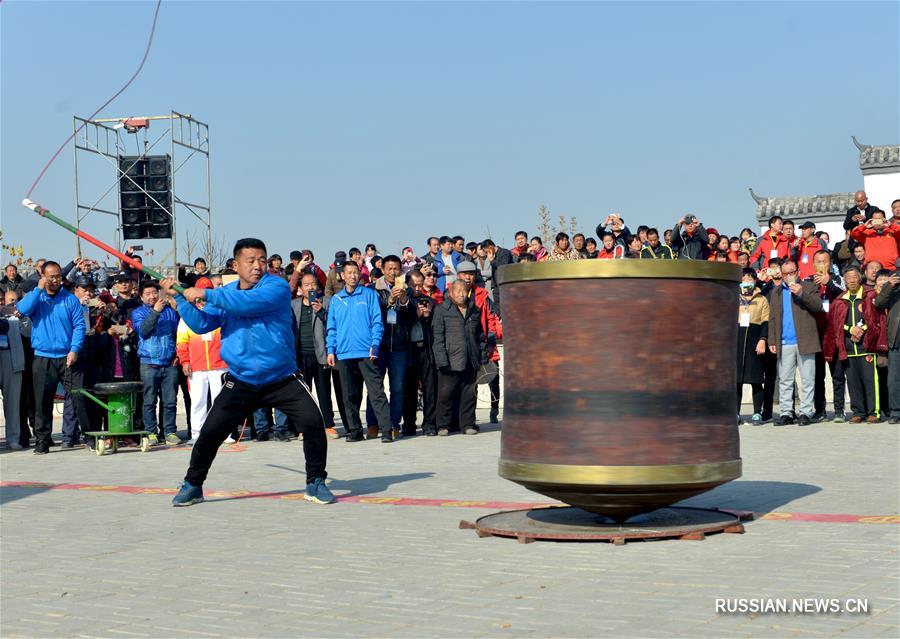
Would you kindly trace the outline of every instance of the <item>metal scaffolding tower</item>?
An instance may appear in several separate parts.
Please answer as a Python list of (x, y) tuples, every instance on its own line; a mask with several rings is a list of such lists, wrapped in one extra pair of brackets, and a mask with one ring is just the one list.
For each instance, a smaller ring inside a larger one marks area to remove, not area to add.
[[(209, 126), (187, 114), (171, 111), (169, 115), (142, 117), (100, 118), (89, 120), (75, 116), (73, 124), (76, 132), (73, 142), (74, 161), (75, 227), (80, 228), (83, 221), (94, 212), (112, 216), (115, 220), (115, 246), (122, 251), (122, 222), (119, 183), (122, 178), (130, 179), (123, 171), (119, 160), (123, 157), (145, 156), (168, 151), (172, 167), (171, 176), (172, 240), (151, 239), (146, 242), (171, 242), (170, 249), (154, 262), (160, 266), (171, 266), (177, 270), (179, 229), (190, 239), (191, 224), (205, 227), (205, 258), (211, 267), (213, 259), (210, 172)], [(151, 122), (163, 122), (165, 127), (155, 139), (151, 139), (150, 130)], [(101, 166), (86, 167), (86, 154), (105, 159)], [(76, 238), (76, 249), (81, 255), (81, 240)], [(109, 197), (115, 197), (115, 205), (109, 203)], [(189, 255), (184, 262), (188, 262), (195, 257)], [(183, 215), (190, 212), (194, 219)], [(86, 199), (88, 192), (92, 199)]]

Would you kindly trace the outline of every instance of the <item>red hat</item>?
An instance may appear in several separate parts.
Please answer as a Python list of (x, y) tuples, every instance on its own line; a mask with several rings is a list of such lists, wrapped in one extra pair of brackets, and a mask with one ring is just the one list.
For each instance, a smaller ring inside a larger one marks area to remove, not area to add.
[(721, 235), (715, 228), (711, 227), (710, 227), (706, 229), (708, 234), (716, 234), (714, 235), (719, 236)]
[(195, 287), (201, 289), (214, 289), (214, 286), (211, 280), (207, 277), (201, 277), (196, 280)]

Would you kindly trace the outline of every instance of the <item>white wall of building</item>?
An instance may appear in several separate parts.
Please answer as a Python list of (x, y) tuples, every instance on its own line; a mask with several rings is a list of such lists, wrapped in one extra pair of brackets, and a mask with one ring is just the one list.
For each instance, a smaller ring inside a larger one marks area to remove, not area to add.
[(868, 197), (869, 202), (885, 211), (890, 215), (890, 210), (891, 202), (896, 199), (900, 199), (900, 172), (886, 173), (864, 175), (864, 189)]

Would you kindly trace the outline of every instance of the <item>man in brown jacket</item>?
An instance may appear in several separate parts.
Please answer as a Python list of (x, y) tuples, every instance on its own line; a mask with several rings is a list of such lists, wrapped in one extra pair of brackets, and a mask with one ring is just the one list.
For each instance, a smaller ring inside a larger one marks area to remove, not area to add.
[(815, 283), (799, 281), (797, 263), (785, 260), (781, 267), (783, 280), (781, 285), (773, 288), (769, 293), (770, 319), (768, 329), (769, 350), (777, 355), (779, 376), (779, 407), (780, 415), (775, 421), (776, 427), (794, 423), (793, 392), (796, 372), (799, 367), (801, 380), (800, 393), (800, 414), (796, 421), (801, 426), (810, 425), (814, 409), (815, 354), (822, 350), (814, 313), (823, 312), (823, 305)]

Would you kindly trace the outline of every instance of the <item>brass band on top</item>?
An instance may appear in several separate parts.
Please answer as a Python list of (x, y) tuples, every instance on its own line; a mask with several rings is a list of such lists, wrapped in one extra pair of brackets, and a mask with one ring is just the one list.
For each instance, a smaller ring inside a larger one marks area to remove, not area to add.
[(529, 462), (519, 462), (499, 459), (499, 475), (514, 482), (565, 485), (633, 486), (688, 485), (692, 484), (723, 483), (740, 477), (742, 473), (742, 463), (741, 459), (714, 463), (644, 466), (618, 466), (549, 464)]
[(679, 260), (623, 259), (606, 260), (592, 259), (584, 259), (559, 262), (526, 262), (504, 266), (498, 270), (496, 276), (500, 285), (518, 282), (541, 280), (573, 279), (616, 278), (691, 279), (718, 280), (730, 282), (739, 282), (741, 278), (741, 269), (737, 264), (684, 259)]

